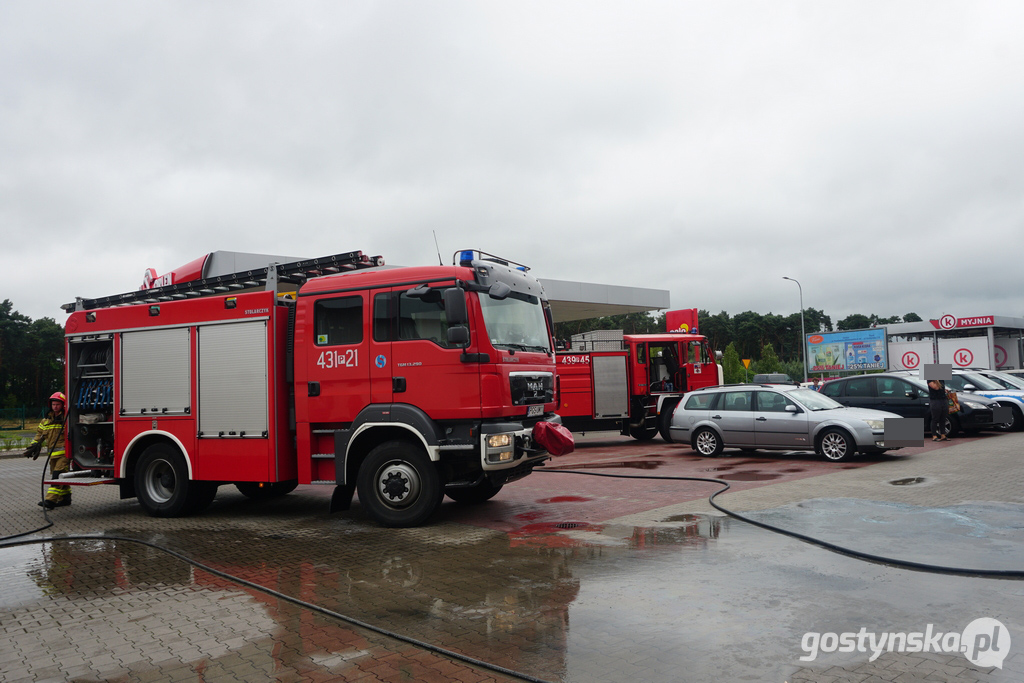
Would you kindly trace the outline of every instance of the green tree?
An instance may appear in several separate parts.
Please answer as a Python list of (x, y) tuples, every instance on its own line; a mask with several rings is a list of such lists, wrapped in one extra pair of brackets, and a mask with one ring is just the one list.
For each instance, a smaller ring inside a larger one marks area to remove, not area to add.
[(0, 304), (0, 402), (6, 407), (15, 407), (19, 405), (41, 406), (52, 392), (63, 388), (63, 363), (64, 341), (62, 328), (51, 318), (44, 318), (34, 321), (14, 310), (12, 302), (5, 300)]
[(837, 330), (851, 330), (867, 328), (871, 326), (872, 321), (871, 317), (860, 314), (852, 314), (837, 323)]
[(765, 342), (764, 337), (763, 318), (761, 314), (750, 311), (745, 311), (733, 317), (734, 340), (737, 346), (737, 350), (741, 357), (754, 358), (758, 356), (758, 352)]
[(707, 310), (698, 310), (698, 331), (707, 338), (712, 349), (721, 350), (732, 344), (734, 335), (732, 321), (727, 312), (723, 311), (713, 317)]
[(802, 382), (804, 378), (804, 370), (802, 362), (799, 360), (794, 360), (780, 363), (780, 372), (787, 374), (792, 379), (798, 382)]
[(903, 322), (923, 322), (922, 318), (917, 314), (913, 312), (903, 314)]
[(745, 370), (734, 343), (730, 342), (726, 347), (722, 358), (723, 378), (725, 383), (736, 383), (743, 382), (745, 377)]
[(769, 343), (763, 346), (761, 352), (761, 356), (758, 362), (758, 373), (775, 373), (780, 371), (780, 361), (772, 345)]

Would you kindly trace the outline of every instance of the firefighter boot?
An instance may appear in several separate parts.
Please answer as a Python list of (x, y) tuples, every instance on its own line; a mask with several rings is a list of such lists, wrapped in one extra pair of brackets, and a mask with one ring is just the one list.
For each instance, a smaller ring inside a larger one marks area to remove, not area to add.
[(38, 501), (37, 505), (46, 508), (47, 510), (51, 510), (55, 508), (58, 504), (52, 501), (48, 500)]
[(63, 496), (56, 502), (55, 507), (67, 506), (71, 506), (71, 495), (72, 494), (68, 493)]

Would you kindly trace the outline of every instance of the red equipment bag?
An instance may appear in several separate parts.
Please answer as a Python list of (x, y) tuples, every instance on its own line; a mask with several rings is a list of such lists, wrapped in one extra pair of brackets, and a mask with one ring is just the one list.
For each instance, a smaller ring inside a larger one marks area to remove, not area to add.
[(570, 431), (563, 425), (551, 422), (543, 421), (537, 423), (532, 432), (532, 439), (553, 456), (560, 456), (574, 452), (574, 440)]

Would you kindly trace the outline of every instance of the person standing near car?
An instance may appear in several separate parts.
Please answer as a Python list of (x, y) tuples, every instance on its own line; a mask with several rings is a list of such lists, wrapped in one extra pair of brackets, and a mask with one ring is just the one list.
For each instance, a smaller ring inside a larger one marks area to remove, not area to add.
[(949, 412), (947, 395), (944, 384), (941, 380), (932, 379), (927, 382), (929, 397), (929, 410), (931, 423), (932, 441), (943, 441), (948, 440), (945, 430), (946, 420)]

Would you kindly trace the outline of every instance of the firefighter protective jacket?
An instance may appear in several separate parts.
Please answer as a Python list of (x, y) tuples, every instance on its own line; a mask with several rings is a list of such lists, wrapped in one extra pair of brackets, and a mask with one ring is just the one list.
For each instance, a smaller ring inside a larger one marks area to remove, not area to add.
[(51, 411), (40, 423), (35, 437), (32, 444), (40, 443), (45, 451), (51, 456), (63, 456), (65, 452), (65, 443), (64, 426), (65, 416), (63, 412), (58, 415)]

